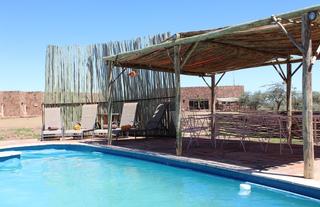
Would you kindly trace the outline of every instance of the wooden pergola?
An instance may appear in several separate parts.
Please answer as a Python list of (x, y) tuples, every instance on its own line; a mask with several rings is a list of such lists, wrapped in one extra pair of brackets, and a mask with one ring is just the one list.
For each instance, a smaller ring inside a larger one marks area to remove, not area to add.
[[(211, 77), (212, 100), (211, 104), (212, 120), (211, 128), (214, 129), (215, 110), (215, 88), (220, 79), (216, 82), (216, 74), (247, 68), (259, 67), (268, 65), (272, 65), (287, 85), (287, 105), (289, 140), (290, 139), (292, 107), (291, 94), (291, 78), (302, 65), (303, 71), (302, 85), (303, 97), (303, 124), (304, 156), (304, 178), (314, 178), (314, 152), (312, 118), (313, 114), (312, 107), (312, 67), (319, 57), (320, 49), (320, 5), (278, 15), (273, 15), (267, 18), (247, 23), (210, 30), (178, 33), (165, 41), (159, 44), (138, 50), (113, 56), (104, 57), (110, 68), (108, 76), (111, 81), (112, 77), (111, 69), (115, 66), (153, 70), (175, 73), (176, 95), (175, 105), (176, 111), (176, 118), (175, 122), (176, 130), (176, 153), (178, 156), (182, 154), (182, 142), (180, 122), (181, 114), (180, 91), (180, 74), (203, 76)], [(109, 93), (109, 118), (111, 118), (112, 110), (111, 84), (108, 89)], [(291, 66), (292, 63), (301, 63), (294, 71)], [(109, 134), (108, 143), (111, 144), (111, 126), (109, 123)], [(286, 64), (287, 68), (286, 75), (280, 64)]]

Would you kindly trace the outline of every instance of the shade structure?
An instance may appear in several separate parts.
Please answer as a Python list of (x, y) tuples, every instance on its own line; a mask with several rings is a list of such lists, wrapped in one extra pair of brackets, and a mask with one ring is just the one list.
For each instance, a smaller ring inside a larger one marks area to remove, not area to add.
[[(182, 142), (180, 122), (181, 111), (180, 94), (180, 74), (186, 74), (204, 76), (211, 76), (212, 100), (215, 100), (215, 88), (219, 81), (215, 82), (215, 74), (220, 73), (247, 68), (285, 63), (302, 62), (303, 74), (303, 128), (304, 150), (304, 176), (307, 178), (314, 178), (314, 153), (312, 123), (312, 66), (319, 57), (320, 51), (320, 6), (318, 5), (279, 15), (273, 15), (264, 19), (238, 25), (203, 31), (197, 31), (178, 33), (158, 45), (151, 46), (143, 49), (104, 58), (108, 62), (117, 66), (134, 68), (138, 68), (171, 72), (175, 72), (176, 100), (175, 99), (176, 149), (177, 155), (182, 155)], [(211, 137), (214, 137), (215, 115), (215, 110), (212, 106)], [(286, 80), (287, 85), (291, 88), (291, 81)], [(281, 76), (285, 79), (283, 70)], [(292, 76), (291, 71), (288, 77)]]
[[(230, 71), (245, 68), (255, 67), (274, 64), (276, 62), (284, 63), (291, 57), (291, 62), (301, 62), (301, 53), (297, 47), (289, 40), (287, 36), (279, 27), (274, 20), (279, 21), (297, 42), (301, 42), (301, 15), (310, 12), (314, 12), (318, 14), (318, 18), (312, 22), (312, 41), (313, 45), (320, 45), (320, 16), (319, 18), (320, 5), (311, 7), (279, 15), (273, 15), (264, 19), (234, 26), (230, 26), (216, 29), (178, 33), (161, 43), (147, 48), (104, 58), (106, 60), (113, 61), (116, 66), (147, 69), (174, 72), (172, 61), (173, 49), (174, 45), (179, 45), (181, 57), (184, 58), (192, 53), (192, 54), (182, 67), (181, 74), (200, 75)], [(314, 53), (316, 48), (314, 46)]]

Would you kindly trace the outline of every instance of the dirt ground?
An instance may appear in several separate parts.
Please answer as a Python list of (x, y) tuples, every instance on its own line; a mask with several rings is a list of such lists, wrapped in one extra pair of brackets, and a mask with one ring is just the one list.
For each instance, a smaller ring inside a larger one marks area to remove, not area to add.
[(41, 122), (41, 117), (29, 117), (27, 118), (12, 118), (0, 119), (0, 140), (17, 139), (38, 139), (40, 136)]

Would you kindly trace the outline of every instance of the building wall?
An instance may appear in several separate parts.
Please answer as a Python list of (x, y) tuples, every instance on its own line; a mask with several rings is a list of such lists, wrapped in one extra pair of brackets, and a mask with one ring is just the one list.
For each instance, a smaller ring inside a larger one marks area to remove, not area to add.
[(0, 118), (9, 117), (20, 117), (37, 116), (41, 115), (41, 105), (43, 102), (43, 92), (30, 92), (10, 91), (2, 91), (4, 92), (0, 92)]
[[(44, 92), (32, 92), (10, 91), (2, 91), (0, 94), (0, 118), (11, 117), (16, 117), (41, 116), (41, 106), (43, 102), (44, 98)], [(211, 90), (207, 87), (182, 87), (181, 90), (182, 110), (189, 110), (189, 100), (197, 100), (201, 99), (205, 100), (209, 100), (209, 110), (211, 105)], [(221, 98), (240, 97), (244, 92), (244, 86), (220, 86), (216, 88), (217, 94), (217, 98)], [(232, 107), (228, 106), (228, 107), (221, 105), (217, 105), (217, 109), (223, 110), (227, 108), (227, 110), (233, 110), (239, 106), (235, 103), (231, 103)]]
[[(182, 109), (185, 110), (189, 110), (189, 101), (192, 100), (209, 100), (209, 111), (211, 108), (211, 90), (207, 87), (184, 87), (182, 88), (181, 89), (181, 93)], [(239, 98), (244, 92), (244, 86), (218, 86), (216, 89), (216, 97), (219, 98)], [(232, 107), (227, 107), (229, 110), (233, 111), (239, 108), (239, 104), (232, 103)], [(223, 110), (225, 106), (218, 105), (217, 108)]]

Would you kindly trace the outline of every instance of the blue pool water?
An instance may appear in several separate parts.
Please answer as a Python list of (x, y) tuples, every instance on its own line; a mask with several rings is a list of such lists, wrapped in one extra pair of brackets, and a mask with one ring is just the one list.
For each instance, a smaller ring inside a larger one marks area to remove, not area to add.
[(145, 161), (95, 152), (49, 149), (44, 150), (36, 150), (22, 151), (21, 159), (12, 159), (0, 163), (0, 207), (32, 206), (60, 207), (66, 206), (70, 207), (127, 206), (212, 206), (218, 207), (239, 206), (255, 206), (262, 207), (266, 206), (315, 207), (320, 206), (320, 201), (252, 184), (251, 194), (247, 195), (239, 194), (239, 186), (242, 182), (190, 170), (177, 168)]

